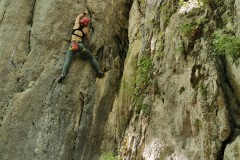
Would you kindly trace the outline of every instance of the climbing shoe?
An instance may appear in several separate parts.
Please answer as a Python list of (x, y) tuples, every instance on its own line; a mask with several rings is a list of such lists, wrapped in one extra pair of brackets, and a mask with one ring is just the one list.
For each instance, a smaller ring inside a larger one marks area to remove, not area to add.
[(105, 74), (104, 73), (100, 71), (100, 72), (97, 73), (97, 77), (100, 78), (104, 77)]
[(58, 83), (60, 83), (64, 80), (65, 76), (63, 72), (58, 79)]

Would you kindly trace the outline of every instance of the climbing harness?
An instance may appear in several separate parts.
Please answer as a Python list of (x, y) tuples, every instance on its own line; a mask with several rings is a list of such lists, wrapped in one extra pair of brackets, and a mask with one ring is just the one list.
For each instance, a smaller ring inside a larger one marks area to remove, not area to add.
[(19, 39), (23, 29), (23, 27), (22, 27), (18, 36), (16, 42), (14, 46), (14, 49), (12, 53), (11, 57), (9, 61), (9, 64), (12, 64), (14, 68), (16, 68), (16, 64), (14, 62), (13, 57), (15, 53)]

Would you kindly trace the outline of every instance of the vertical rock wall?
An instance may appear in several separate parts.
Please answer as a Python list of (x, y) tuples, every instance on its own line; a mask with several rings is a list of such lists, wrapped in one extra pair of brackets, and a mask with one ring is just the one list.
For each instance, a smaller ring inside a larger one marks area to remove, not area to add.
[[(239, 159), (239, 155), (236, 151), (239, 147), (237, 138), (239, 134), (239, 100), (238, 96), (239, 67), (232, 63), (232, 59), (228, 56), (224, 57), (220, 57), (214, 56), (214, 51), (213, 44), (214, 36), (213, 32), (219, 30), (224, 30), (228, 33), (234, 33), (238, 38), (238, 1), (221, 1), (215, 2), (207, 1), (185, 1), (141, 1), (135, 0), (131, 9), (129, 23), (129, 48), (122, 80), (120, 92), (115, 101), (108, 120), (109, 127), (107, 132), (116, 133), (116, 138), (119, 139), (120, 147), (116, 149), (119, 153), (122, 159)], [(107, 141), (104, 145), (108, 145)]]
[[(128, 46), (127, 30), (128, 28), (128, 14), (131, 5), (131, 1), (86, 1), (66, 0), (62, 1), (54, 0), (33, 1), (21, 0), (15, 2), (10, 0), (1, 0), (0, 3), (0, 55), (1, 59), (0, 66), (1, 69), (0, 74), (1, 79), (0, 90), (0, 160), (19, 159), (44, 159), (97, 159), (100, 155), (100, 147), (103, 134), (103, 130), (108, 114), (111, 110), (115, 95), (116, 95), (122, 74), (123, 68), (123, 64)], [(94, 71), (89, 62), (76, 57), (73, 62), (68, 76), (62, 85), (55, 82), (61, 71), (65, 56), (64, 51), (68, 48), (68, 43), (63, 39), (69, 39), (71, 31), (76, 17), (86, 9), (88, 9), (92, 20), (92, 40), (89, 46), (92, 52), (96, 57), (100, 64), (102, 70), (106, 72), (105, 78), (101, 79), (96, 78)], [(12, 54), (15, 47), (16, 47), (13, 57), (16, 68), (7, 63)]]

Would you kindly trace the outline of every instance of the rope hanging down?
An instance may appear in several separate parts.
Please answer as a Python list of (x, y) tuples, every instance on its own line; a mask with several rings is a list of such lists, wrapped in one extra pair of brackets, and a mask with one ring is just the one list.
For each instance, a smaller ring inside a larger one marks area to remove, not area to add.
[(22, 27), (18, 36), (16, 42), (14, 46), (14, 49), (12, 53), (11, 57), (9, 61), (9, 64), (12, 64), (14, 68), (16, 68), (16, 64), (14, 62), (13, 57), (15, 53), (19, 39), (23, 29), (23, 27)]

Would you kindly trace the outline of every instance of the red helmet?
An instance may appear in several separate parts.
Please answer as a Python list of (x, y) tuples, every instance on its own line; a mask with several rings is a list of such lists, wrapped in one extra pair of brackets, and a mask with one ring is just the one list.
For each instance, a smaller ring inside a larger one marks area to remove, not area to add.
[(90, 21), (90, 19), (86, 17), (83, 17), (80, 21), (81, 24), (87, 25)]

